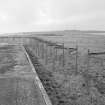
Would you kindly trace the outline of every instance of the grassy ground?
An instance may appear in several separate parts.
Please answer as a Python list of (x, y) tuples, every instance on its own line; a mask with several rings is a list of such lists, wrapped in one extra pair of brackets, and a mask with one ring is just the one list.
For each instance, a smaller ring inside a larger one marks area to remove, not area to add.
[(23, 50), (22, 50), (21, 46), (7, 46), (9, 45), (0, 47), (0, 105), (44, 105), (45, 103), (43, 99), (39, 89), (34, 80), (34, 78), (35, 78), (30, 66), (25, 55), (24, 54)]
[[(40, 35), (40, 37), (46, 40), (50, 40), (56, 42), (56, 41), (62, 43), (64, 40), (65, 46), (70, 47), (76, 47), (76, 41), (79, 47), (78, 67), (78, 74), (76, 75), (74, 74), (75, 68), (76, 70), (75, 63), (75, 55), (71, 56), (66, 52), (65, 53), (65, 59), (66, 63), (65, 67), (62, 67), (62, 56), (60, 52), (58, 55), (58, 60), (53, 64), (53, 59), (49, 56), (48, 64), (45, 63), (45, 59), (36, 58), (35, 52), (35, 48), (33, 48), (34, 44), (35, 41), (34, 38), (30, 38), (32, 39), (29, 41), (31, 45), (33, 44), (33, 46), (28, 46), (31, 52), (34, 64), (38, 64), (37, 66), (35, 65), (40, 78), (44, 86), (54, 105), (105, 105), (105, 70), (105, 64), (104, 60), (105, 56), (98, 56), (98, 57), (103, 59), (103, 63), (98, 59), (90, 58), (90, 61), (88, 71), (87, 70), (87, 49), (89, 49), (92, 51), (104, 51), (105, 47), (104, 44), (105, 40), (105, 36), (91, 35), (91, 33), (65, 32), (64, 33), (60, 32), (62, 33), (57, 33), (55, 34), (60, 34), (60, 36)], [(24, 74), (24, 70), (22, 69), (26, 69), (29, 73), (29, 68), (26, 66), (27, 64), (24, 66), (23, 66), (25, 62), (22, 60), (24, 57), (23, 58), (20, 51), (20, 54), (18, 54), (15, 56), (14, 57), (18, 62), (19, 65), (15, 65), (15, 62), (14, 65), (16, 66), (10, 66), (13, 67), (15, 71), (16, 70), (14, 73), (15, 76), (16, 72), (21, 72), (22, 76)], [(6, 73), (11, 72), (12, 69), (9, 70), (11, 71), (7, 70), (6, 69)], [(59, 58), (61, 58), (60, 61), (61, 64), (59, 66)], [(12, 62), (13, 60), (9, 61)], [(6, 60), (8, 58), (7, 56)], [(14, 63), (9, 63), (12, 64)]]
[(36, 86), (34, 86), (34, 81), (30, 78), (28, 81), (27, 78), (21, 78), (19, 77), (15, 78), (17, 77), (13, 77), (11, 78), (0, 78), (0, 104), (3, 105), (27, 105), (25, 104), (30, 105), (42, 105), (41, 101), (39, 97), (40, 97), (38, 92)]
[[(104, 74), (105, 76), (104, 70), (99, 60), (92, 58), (90, 60), (90, 65), (88, 71), (87, 70), (87, 56), (85, 52), (85, 54), (81, 54), (81, 52), (79, 52), (78, 63), (78, 74), (75, 75), (75, 55), (68, 56), (67, 52), (66, 54), (65, 52), (65, 57), (66, 63), (65, 67), (62, 67), (62, 65), (63, 64), (59, 65), (59, 61), (56, 61), (53, 69), (53, 65), (52, 58), (49, 57), (49, 59), (47, 64), (46, 66), (45, 59), (41, 59), (39, 56), (37, 60), (37, 58), (35, 55), (35, 51), (34, 47), (30, 46), (27, 48), (29, 49), (30, 55), (34, 64), (36, 64), (35, 66), (40, 78), (41, 79), (44, 86), (54, 105), (104, 105), (105, 101), (104, 93), (105, 91), (105, 85)], [(104, 58), (105, 57), (99, 56), (102, 58)], [(60, 56), (59, 53), (58, 56)], [(62, 59), (61, 62), (62, 63)], [(40, 66), (37, 66), (38, 65)]]

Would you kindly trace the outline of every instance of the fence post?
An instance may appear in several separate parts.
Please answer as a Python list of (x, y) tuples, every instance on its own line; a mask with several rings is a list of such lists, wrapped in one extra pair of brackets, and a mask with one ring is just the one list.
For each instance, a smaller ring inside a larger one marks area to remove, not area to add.
[(45, 54), (45, 62), (46, 66), (48, 62), (48, 57), (47, 52), (48, 48), (47, 50), (47, 44), (46, 42)]
[(36, 55), (38, 58), (38, 41), (36, 39)]
[(40, 59), (41, 57), (42, 52), (41, 54), (42, 51), (42, 44), (40, 40)]
[(79, 73), (78, 72), (78, 45), (76, 45), (76, 69), (75, 74)]
[(42, 42), (40, 40), (40, 58), (42, 58)]
[(57, 54), (57, 48), (55, 48), (55, 58), (56, 62), (57, 60), (58, 55), (57, 57), (58, 52)]
[(53, 48), (53, 56), (52, 60), (53, 58), (52, 65), (53, 66), (52, 69), (55, 70), (55, 45)]
[(42, 42), (40, 40), (40, 58), (42, 58)]
[(38, 57), (40, 56), (39, 52), (40, 54), (40, 49), (39, 40), (38, 43)]
[(44, 41), (42, 44), (42, 59), (44, 59)]
[(63, 65), (62, 65), (64, 68), (65, 64), (65, 57), (64, 53), (65, 55), (64, 43), (63, 44)]
[(16, 105), (18, 105), (18, 78), (16, 76)]
[(62, 65), (61, 59), (62, 61), (61, 56), (60, 54), (59, 59), (59, 66)]
[(50, 46), (50, 57), (52, 57), (52, 46)]
[(87, 60), (87, 72), (88, 74), (89, 66), (89, 56), (90, 50), (88, 48)]
[(89, 87), (89, 76), (88, 76), (89, 64), (90, 54), (89, 56), (90, 50), (88, 48), (87, 60), (87, 69), (85, 73), (85, 79), (86, 77), (85, 81), (86, 81), (87, 92), (88, 96), (90, 92), (88, 91), (90, 90)]
[(35, 43), (34, 47), (35, 49), (35, 57), (36, 55), (36, 39), (34, 43)]
[(39, 54), (38, 52), (39, 55), (39, 59), (40, 57), (40, 40), (38, 45), (39, 47)]

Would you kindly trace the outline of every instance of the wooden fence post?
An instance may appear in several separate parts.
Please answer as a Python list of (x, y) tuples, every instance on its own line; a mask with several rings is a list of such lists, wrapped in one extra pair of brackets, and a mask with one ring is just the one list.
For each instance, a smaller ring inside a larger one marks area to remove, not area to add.
[(38, 54), (38, 43), (36, 39), (36, 57)]
[(35, 45), (35, 49), (36, 55), (37, 57), (37, 40), (34, 41), (36, 41)]
[(58, 55), (57, 57), (58, 52), (57, 54), (57, 48), (55, 48), (55, 58), (56, 62), (57, 60)]
[(48, 55), (47, 52), (48, 54), (47, 49), (48, 51), (47, 47), (47, 43), (46, 42), (45, 54), (45, 63), (47, 66), (48, 60)]
[(53, 60), (52, 65), (52, 69), (55, 70), (55, 47), (53, 47), (53, 59), (52, 57)]
[(52, 46), (50, 46), (50, 57), (52, 57)]
[(78, 45), (76, 45), (76, 70), (75, 74), (79, 73), (78, 72)]
[(65, 54), (64, 43), (63, 44), (63, 65), (62, 65), (64, 68), (65, 64)]
[(87, 60), (87, 68), (85, 74), (85, 79), (87, 90), (87, 92), (88, 96), (90, 92), (89, 85), (89, 80), (90, 82), (89, 78), (90, 79), (88, 75), (89, 68), (89, 64), (90, 54), (89, 56), (90, 50), (88, 48)]
[(40, 40), (40, 59), (42, 56), (42, 42)]
[(38, 40), (38, 57), (41, 55), (39, 54), (40, 52), (39, 48), (40, 50), (39, 42)]
[(87, 71), (86, 71), (88, 74), (89, 66), (89, 57), (90, 59), (89, 55), (90, 51), (88, 48), (87, 60)]
[(44, 43), (42, 43), (42, 59), (44, 59)]
[(18, 78), (16, 76), (16, 105), (18, 105)]

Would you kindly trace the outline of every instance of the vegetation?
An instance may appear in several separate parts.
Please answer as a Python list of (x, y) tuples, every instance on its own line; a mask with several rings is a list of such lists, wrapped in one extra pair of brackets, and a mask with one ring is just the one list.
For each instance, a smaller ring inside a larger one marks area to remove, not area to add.
[(40, 94), (39, 90), (36, 85), (34, 79), (34, 75), (28, 62), (21, 47), (19, 46), (9, 45), (11, 46), (6, 46), (0, 47), (0, 105), (44, 105), (44, 102), (41, 95)]
[[(90, 62), (89, 70), (87, 72), (87, 57), (89, 56), (85, 55), (81, 56), (81, 54), (78, 55), (79, 62), (78, 63), (78, 72), (79, 73), (75, 74), (75, 54), (70, 56), (69, 60), (66, 52), (65, 54), (66, 64), (64, 68), (63, 66), (56, 62), (53, 69), (52, 64), (54, 63), (49, 60), (53, 59), (49, 57), (49, 59), (47, 65), (45, 64), (46, 60), (43, 60), (39, 57), (35, 55), (35, 50), (33, 46), (26, 46), (27, 50), (36, 69), (37, 72), (45, 88), (53, 104), (54, 105), (104, 105), (105, 101), (104, 92), (105, 87), (104, 82), (104, 78), (102, 76), (102, 72), (104, 72), (101, 68), (101, 66), (99, 66), (100, 62), (95, 59), (94, 58), (94, 62), (91, 57)], [(99, 73), (100, 73), (98, 76), (96, 75)], [(102, 77), (101, 78), (101, 79), (98, 78)], [(99, 71), (101, 70), (101, 72)], [(103, 81), (101, 81), (102, 79)]]
[[(68, 32), (64, 31), (64, 33), (55, 32), (56, 34), (60, 34), (59, 36), (51, 35), (53, 36), (47, 34), (40, 36), (43, 39), (48, 40), (57, 41), (61, 42), (63, 37), (64, 39), (64, 43), (69, 43), (68, 45), (69, 47), (73, 45), (74, 48), (75, 46), (74, 42), (78, 40), (78, 46), (80, 47), (78, 55), (78, 66), (76, 67), (75, 56), (76, 58), (75, 53), (71, 55), (66, 52), (65, 51), (64, 59), (63, 58), (62, 52), (58, 50), (58, 55), (54, 57), (55, 56), (50, 56), (50, 45), (48, 48), (47, 61), (46, 59), (46, 55), (44, 55), (44, 59), (41, 54), (37, 52), (37, 55), (36, 52), (36, 43), (34, 35), (26, 38), (22, 37), (24, 38), (19, 37), (15, 38), (15, 37), (1, 39), (1, 42), (6, 42), (10, 43), (19, 44), (23, 43), (23, 44), (27, 45), (26, 47), (32, 61), (41, 80), (53, 104), (54, 105), (105, 105), (105, 64), (104, 60), (105, 56), (101, 55), (102, 56), (98, 56), (88, 57), (87, 52), (87, 49), (94, 50), (103, 51), (104, 47), (105, 38), (104, 36), (92, 35), (88, 31), (87, 33), (83, 32)], [(4, 83), (4, 80), (0, 79), (1, 83), (0, 84), (4, 84), (11, 83), (7, 87), (7, 92), (4, 99), (5, 99), (9, 100), (7, 102), (12, 104), (13, 100), (12, 102), (10, 98), (11, 97), (20, 104), (25, 105), (28, 103), (30, 105), (34, 105), (35, 104), (37, 95), (30, 93), (36, 93), (36, 92), (32, 84), (29, 83), (30, 86), (26, 86), (27, 82), (21, 79), (20, 80), (15, 78), (16, 79), (11, 79), (15, 81), (15, 82), (14, 82), (5, 81), (8, 83)], [(9, 46), (5, 46), (7, 47), (1, 48), (0, 57), (0, 71), (3, 75), (16, 69), (16, 71), (23, 71), (27, 69), (26, 64), (28, 67), (28, 65), (25, 59), (24, 54), (20, 53), (23, 51), (19, 51), (18, 54), (15, 52), (17, 52), (16, 48), (15, 50), (10, 50), (13, 49)], [(0, 94), (2, 93), (2, 89), (6, 90), (5, 89), (5, 88), (0, 85), (1, 86), (0, 91), (1, 89)], [(62, 64), (63, 60), (65, 61), (65, 65), (63, 68)], [(18, 94), (15, 98), (16, 94), (16, 88), (17, 86)], [(46, 49), (42, 50), (45, 54), (46, 50)], [(77, 74), (75, 72), (76, 68), (78, 71)], [(89, 65), (87, 66), (88, 62), (88, 58), (89, 58)], [(20, 68), (24, 66), (24, 64), (26, 68)], [(14, 92), (13, 96), (12, 93), (12, 89)], [(1, 104), (4, 104), (0, 99)], [(17, 84), (13, 85), (16, 82)], [(18, 50), (22, 49), (20, 48), (18, 49)], [(5, 54), (1, 54), (1, 52), (3, 53)], [(13, 82), (12, 86), (11, 84), (12, 82)], [(64, 38), (63, 34), (65, 35)], [(9, 80), (9, 78), (6, 79)]]

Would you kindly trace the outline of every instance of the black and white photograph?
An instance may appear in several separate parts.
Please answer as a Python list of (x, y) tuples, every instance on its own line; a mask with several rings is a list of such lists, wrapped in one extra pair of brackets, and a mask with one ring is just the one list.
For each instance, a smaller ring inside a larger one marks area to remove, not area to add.
[(105, 0), (0, 0), (0, 105), (105, 105)]

